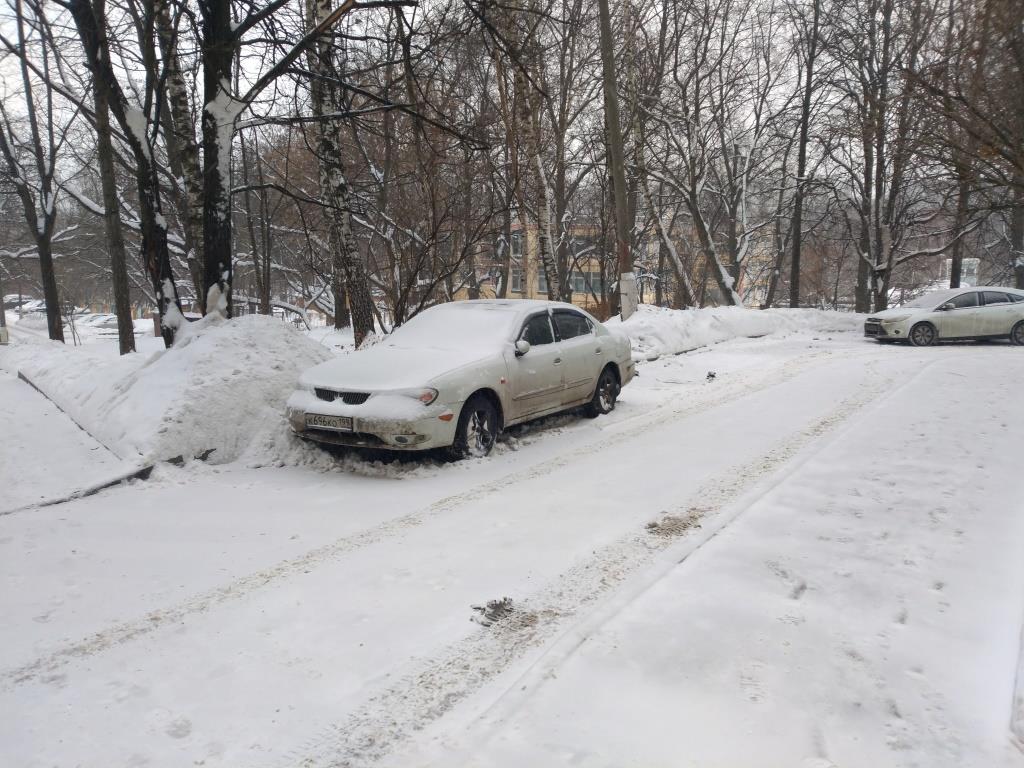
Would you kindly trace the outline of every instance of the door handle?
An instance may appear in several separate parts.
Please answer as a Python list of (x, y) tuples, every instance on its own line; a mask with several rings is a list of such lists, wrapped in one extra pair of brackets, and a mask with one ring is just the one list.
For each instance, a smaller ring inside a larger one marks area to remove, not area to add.
[(602, 351), (603, 350), (599, 347), (595, 349), (595, 354), (600, 354)]
[(554, 364), (557, 365), (561, 363), (562, 362), (561, 358), (557, 358), (554, 360)]

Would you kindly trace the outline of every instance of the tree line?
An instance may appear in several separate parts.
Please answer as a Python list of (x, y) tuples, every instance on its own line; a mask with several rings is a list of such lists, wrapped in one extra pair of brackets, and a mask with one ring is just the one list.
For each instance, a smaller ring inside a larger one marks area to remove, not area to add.
[(885, 308), (894, 289), (930, 285), (948, 258), (948, 284), (959, 286), (965, 259), (979, 259), (986, 279), (1024, 286), (1024, 5), (1016, 0), (626, 0), (605, 16), (586, 0), (276, 0), (8, 0), (0, 33), (0, 234), (0, 286), (26, 282), (46, 300), (50, 338), (63, 340), (62, 304), (88, 293), (109, 298), (117, 313), (121, 353), (133, 351), (132, 303), (154, 306), (168, 346), (185, 320), (185, 308), (231, 317), (241, 302), (267, 314), (279, 306), (300, 316), (316, 306), (340, 328), (351, 324), (357, 344), (380, 327), (395, 327), (430, 304), (460, 296), (512, 296), (525, 247), (549, 298), (571, 300), (580, 270), (600, 311), (616, 311), (618, 277), (627, 263), (653, 301), (678, 307), (739, 304)]

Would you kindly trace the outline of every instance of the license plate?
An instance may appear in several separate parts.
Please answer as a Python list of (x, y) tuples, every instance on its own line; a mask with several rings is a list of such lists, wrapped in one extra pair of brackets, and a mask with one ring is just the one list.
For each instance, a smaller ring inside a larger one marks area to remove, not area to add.
[(339, 431), (353, 431), (353, 424), (352, 417), (323, 415), (315, 414), (306, 414), (305, 421), (306, 426), (321, 429), (325, 429)]

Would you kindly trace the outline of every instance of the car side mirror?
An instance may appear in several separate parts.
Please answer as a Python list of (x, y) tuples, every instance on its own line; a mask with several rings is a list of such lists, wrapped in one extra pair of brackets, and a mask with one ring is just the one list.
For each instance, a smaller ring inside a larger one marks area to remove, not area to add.
[(945, 303), (939, 307), (939, 311), (949, 311), (955, 309), (955, 305), (952, 303)]
[(517, 357), (521, 357), (528, 353), (531, 349), (531, 345), (526, 341), (520, 338), (515, 344), (515, 353)]

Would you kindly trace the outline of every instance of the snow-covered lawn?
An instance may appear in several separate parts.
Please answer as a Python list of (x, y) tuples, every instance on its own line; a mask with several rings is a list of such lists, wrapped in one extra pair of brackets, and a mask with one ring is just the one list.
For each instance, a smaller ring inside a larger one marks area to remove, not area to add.
[[(731, 340), (676, 356), (672, 328), (658, 329), (660, 359), (644, 363), (613, 415), (589, 422), (568, 415), (514, 430), (489, 459), (442, 465), (430, 460), (387, 464), (296, 449), (271, 421), (225, 464), (158, 465), (152, 477), (67, 503), (0, 516), (0, 765), (37, 766), (535, 765), (858, 766), (1019, 766), (1024, 758), (1011, 737), (1014, 701), (1024, 603), (1024, 479), (1018, 471), (1024, 403), (1012, 393), (1024, 372), (1024, 353), (1002, 344), (915, 349), (875, 346), (839, 329), (846, 317), (765, 338)], [(4, 452), (8, 466), (50, 461), (54, 473), (75, 456), (49, 455), (47, 431), (26, 430), (22, 450)], [(210, 390), (261, 391), (260, 408), (270, 408), (280, 384), (253, 390), (242, 375), (209, 378), (195, 340), (189, 376), (202, 369)], [(62, 368), (45, 346), (0, 351), (0, 367)], [(63, 416), (20, 391), (22, 415), (57, 431)], [(512, 608), (485, 627), (475, 606), (506, 597)], [(20, 493), (55, 495), (42, 477)], [(246, 425), (271, 412), (242, 408)]]
[(4, 446), (3, 457), (0, 461), (0, 515), (16, 508), (61, 496), (123, 474), (128, 467), (65, 416), (47, 399), (13, 375), (0, 371), (0, 440)]

